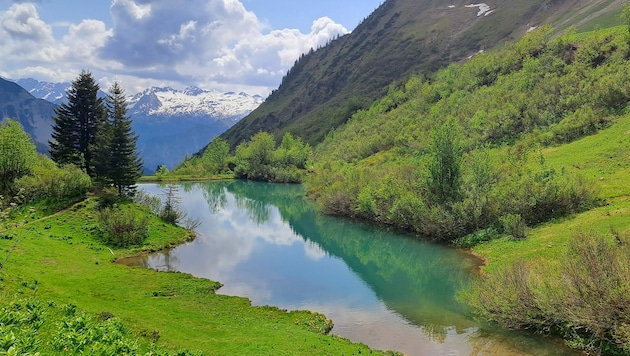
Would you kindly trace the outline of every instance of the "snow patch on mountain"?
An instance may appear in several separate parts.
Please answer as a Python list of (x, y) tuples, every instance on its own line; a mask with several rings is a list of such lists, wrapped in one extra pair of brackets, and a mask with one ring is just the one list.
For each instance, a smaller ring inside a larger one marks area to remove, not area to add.
[(479, 10), (477, 14), (478, 17), (484, 15), (482, 16), (486, 16), (495, 11), (493, 10), (491, 10), (490, 6), (484, 3), (478, 3), (480, 4), (475, 4), (465, 5), (465, 7), (470, 8), (475, 8), (475, 7), (479, 8)]

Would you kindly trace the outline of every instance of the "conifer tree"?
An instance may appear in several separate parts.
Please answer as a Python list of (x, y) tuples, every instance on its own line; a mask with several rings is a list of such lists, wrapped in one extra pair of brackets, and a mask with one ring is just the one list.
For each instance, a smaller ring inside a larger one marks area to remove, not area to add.
[(111, 163), (111, 158), (112, 124), (109, 118), (101, 121), (98, 128), (95, 143), (92, 149), (93, 154), (92, 165), (92, 171), (95, 177), (94, 180), (95, 184), (100, 187), (105, 187), (110, 185), (113, 183), (109, 175)]
[(72, 83), (72, 87), (67, 91), (68, 103), (60, 105), (55, 111), (52, 140), (50, 144), (50, 151), (51, 157), (56, 163), (61, 164), (73, 163), (85, 170), (91, 177), (95, 176), (92, 167), (93, 150), (96, 146), (96, 139), (98, 128), (106, 118), (106, 113), (102, 98), (97, 97), (99, 86), (94, 80), (90, 72), (82, 71), (78, 78)]
[(116, 81), (110, 88), (107, 98), (107, 108), (110, 125), (109, 132), (111, 133), (109, 145), (109, 160), (108, 169), (106, 176), (117, 189), (121, 195), (134, 193), (136, 180), (141, 176), (142, 162), (137, 152), (136, 147), (138, 137), (132, 130), (131, 123), (131, 119), (127, 114), (127, 104), (124, 91)]

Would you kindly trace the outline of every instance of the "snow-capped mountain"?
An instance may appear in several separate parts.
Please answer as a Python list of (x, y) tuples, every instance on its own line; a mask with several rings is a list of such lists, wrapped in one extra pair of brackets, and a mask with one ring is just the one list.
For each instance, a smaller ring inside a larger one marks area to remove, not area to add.
[(209, 91), (194, 87), (190, 87), (183, 90), (177, 90), (167, 87), (152, 87), (128, 98), (129, 108), (128, 114), (132, 117), (134, 131), (139, 135), (138, 148), (144, 161), (145, 172), (151, 173), (160, 165), (165, 165), (172, 169), (187, 156), (196, 153), (215, 137), (222, 133), (248, 114), (262, 103), (263, 98), (259, 96), (253, 96), (243, 93)]
[(71, 87), (71, 83), (66, 82), (60, 83), (43, 82), (32, 78), (18, 79), (16, 83), (37, 98), (43, 99), (58, 105), (66, 101), (66, 90)]
[(130, 97), (128, 101), (129, 105), (129, 112), (132, 117), (138, 116), (169, 117), (173, 116), (180, 117), (206, 117), (216, 121), (221, 120), (231, 120), (232, 124), (236, 122), (260, 105), (264, 99), (259, 96), (251, 96), (245, 93), (209, 91), (194, 87), (189, 87), (181, 91), (168, 87), (153, 87)]

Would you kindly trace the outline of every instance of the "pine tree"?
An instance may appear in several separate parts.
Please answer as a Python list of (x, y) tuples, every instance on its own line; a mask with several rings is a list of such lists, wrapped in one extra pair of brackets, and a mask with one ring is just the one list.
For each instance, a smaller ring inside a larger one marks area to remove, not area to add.
[(133, 133), (131, 125), (131, 119), (127, 114), (127, 104), (124, 91), (116, 81), (110, 88), (107, 98), (107, 109), (110, 119), (110, 130), (111, 134), (109, 146), (109, 160), (107, 176), (118, 190), (120, 195), (133, 193), (137, 179), (141, 176), (142, 162), (137, 152), (136, 147), (138, 137)]
[(96, 146), (96, 139), (98, 128), (106, 118), (106, 113), (102, 98), (97, 97), (99, 86), (94, 80), (90, 72), (82, 71), (78, 78), (72, 83), (72, 87), (67, 91), (68, 103), (60, 105), (55, 111), (53, 130), (52, 136), (53, 140), (50, 144), (50, 151), (51, 157), (56, 163), (61, 164), (73, 163), (85, 170), (91, 177), (95, 176), (92, 167), (93, 150)]
[(109, 176), (111, 162), (111, 158), (112, 124), (109, 119), (105, 119), (100, 124), (98, 128), (95, 143), (92, 149), (93, 154), (92, 165), (92, 171), (95, 176), (94, 181), (97, 186), (104, 187), (112, 185), (112, 180)]

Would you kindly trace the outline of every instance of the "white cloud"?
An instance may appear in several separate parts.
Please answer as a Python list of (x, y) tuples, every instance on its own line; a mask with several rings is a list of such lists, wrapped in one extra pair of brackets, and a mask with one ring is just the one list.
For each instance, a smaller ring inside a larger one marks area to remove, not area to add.
[(2, 29), (6, 34), (12, 38), (22, 40), (28, 40), (37, 43), (46, 42), (52, 40), (52, 31), (51, 27), (41, 20), (34, 5), (30, 3), (17, 3), (12, 5), (3, 17), (1, 23)]
[[(72, 80), (83, 68), (92, 71), (96, 77), (124, 78), (123, 86), (136, 88), (141, 84), (183, 86), (195, 85), (209, 89), (229, 90), (235, 88), (261, 94), (277, 86), (284, 74), (301, 54), (324, 45), (332, 38), (349, 31), (326, 16), (315, 20), (309, 33), (302, 33), (296, 29), (267, 30), (264, 24), (238, 0), (188, 0), (185, 5), (169, 0), (113, 0), (110, 10), (114, 28), (108, 28), (102, 20), (86, 19), (78, 24), (49, 25), (40, 18), (35, 3), (15, 3), (5, 12), (0, 12), (0, 64), (4, 74), (17, 78), (28, 75), (45, 80)], [(63, 37), (54, 39), (52, 26), (68, 29)]]

